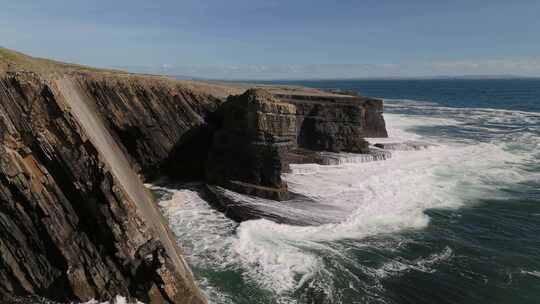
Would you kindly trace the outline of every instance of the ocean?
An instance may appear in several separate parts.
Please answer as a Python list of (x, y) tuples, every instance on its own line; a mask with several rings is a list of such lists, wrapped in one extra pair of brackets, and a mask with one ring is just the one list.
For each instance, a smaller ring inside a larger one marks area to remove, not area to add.
[(293, 165), (292, 172), (283, 176), (292, 191), (345, 211), (336, 223), (301, 227), (275, 223), (264, 219), (236, 223), (210, 207), (196, 190), (198, 185), (150, 185), (158, 196), (161, 209), (169, 220), (198, 282), (212, 303), (427, 303), (540, 303), (540, 80), (529, 79), (493, 80), (440, 80), (297, 81), (280, 83), (359, 91), (362, 95), (383, 98), (385, 102), (385, 118), (390, 138), (371, 142), (421, 142), (429, 144), (426, 149), (393, 151), (392, 158), (384, 161), (361, 162), (346, 156), (340, 165), (322, 166), (313, 164)]

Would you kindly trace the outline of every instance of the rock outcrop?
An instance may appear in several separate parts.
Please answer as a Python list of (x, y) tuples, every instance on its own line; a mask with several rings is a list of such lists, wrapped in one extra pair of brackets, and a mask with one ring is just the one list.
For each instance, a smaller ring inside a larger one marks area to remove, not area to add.
[[(168, 79), (127, 76), (122, 77), (95, 74), (79, 76), (75, 79), (78, 85), (95, 103), (97, 109), (115, 136), (126, 149), (128, 154), (136, 160), (145, 176), (160, 175), (165, 162), (169, 166), (174, 165), (175, 169), (184, 170), (182, 158), (188, 158), (185, 163), (193, 163), (195, 157), (202, 157), (200, 151), (205, 147), (196, 147), (199, 153), (183, 155), (183, 151), (175, 151), (179, 154), (173, 158), (170, 153), (178, 146), (188, 147), (193, 144), (190, 140), (193, 132), (205, 126), (208, 115), (213, 112), (221, 101), (211, 95), (199, 93), (185, 88), (179, 83)], [(172, 157), (174, 161), (166, 162)]]
[(324, 163), (325, 159), (319, 152), (325, 151), (334, 152), (371, 153), (366, 137), (387, 137), (382, 111), (382, 100), (358, 97), (287, 95), (278, 95), (279, 99), (267, 91), (260, 89), (251, 89), (241, 95), (231, 96), (216, 111), (215, 133), (206, 168), (208, 182), (239, 192), (277, 200), (288, 200), (287, 186), (281, 179), (281, 174), (288, 171), (288, 164), (309, 162)]
[(227, 101), (221, 105), (216, 114), (218, 119), (212, 147), (210, 150), (206, 167), (206, 175), (208, 183), (220, 185), (239, 192), (280, 200), (285, 200), (288, 196), (287, 185), (281, 180), (282, 164), (281, 155), (296, 146), (296, 109), (294, 105), (281, 102), (266, 91), (258, 89), (251, 89), (241, 95), (229, 97)]
[[(160, 148), (171, 149), (186, 130), (200, 121), (189, 103), (170, 86), (157, 83), (150, 89), (129, 78), (118, 77), (118, 84), (109, 91), (90, 90), (91, 85), (95, 84), (92, 74), (62, 75), (46, 75), (29, 72), (0, 73), (0, 299), (15, 295), (38, 294), (58, 301), (99, 299), (106, 300), (118, 294), (152, 303), (205, 303), (204, 298), (199, 291), (168, 227), (136, 172), (138, 168), (152, 168), (168, 156)], [(177, 130), (172, 117), (165, 128), (157, 126), (166, 115), (172, 115), (184, 108), (190, 108), (189, 116), (182, 117), (185, 128)], [(125, 138), (121, 131), (130, 129), (134, 125), (143, 133)], [(129, 145), (129, 138), (145, 138), (134, 142), (135, 147)], [(126, 92), (137, 92), (141, 98), (130, 97)], [(146, 127), (153, 124), (160, 130), (147, 131)], [(149, 157), (143, 154), (153, 149), (157, 151)], [(96, 98), (99, 92), (111, 98)], [(149, 146), (150, 137), (155, 146)], [(169, 105), (175, 109), (168, 109), (163, 105)]]
[(295, 105), (297, 110), (297, 120), (298, 146), (305, 149), (317, 151), (364, 153), (369, 153), (368, 142), (363, 138), (372, 137), (388, 137), (383, 116), (383, 100), (354, 96), (315, 96), (293, 95), (277, 95), (282, 101)]
[[(196, 179), (244, 193), (279, 200), (289, 199), (288, 187), (280, 178), (290, 162), (325, 162), (320, 151), (364, 153), (370, 152), (364, 137), (386, 137), (381, 100), (319, 93), (313, 95), (277, 95), (261, 90), (249, 90), (243, 94), (229, 97), (225, 102), (204, 92), (205, 84), (186, 86), (181, 82), (161, 77), (134, 75), (116, 71), (106, 71), (30, 57), (0, 48), (0, 298), (16, 295), (38, 295), (58, 301), (108, 300), (118, 294), (150, 303), (206, 303), (198, 289), (169, 228), (141, 179), (167, 174), (173, 178)], [(261, 215), (238, 210), (237, 217)]]
[(386, 150), (408, 151), (415, 150), (423, 150), (428, 148), (434, 144), (429, 144), (429, 143), (414, 141), (405, 141), (407, 142), (395, 143), (388, 143), (390, 142), (382, 143), (375, 143), (374, 146), (375, 147)]

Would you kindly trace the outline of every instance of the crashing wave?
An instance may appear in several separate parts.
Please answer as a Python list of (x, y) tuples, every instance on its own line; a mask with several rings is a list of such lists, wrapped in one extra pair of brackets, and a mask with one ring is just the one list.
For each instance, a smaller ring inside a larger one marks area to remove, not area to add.
[(375, 147), (371, 147), (368, 154), (342, 153), (320, 152), (322, 159), (322, 165), (339, 165), (359, 163), (363, 163), (375, 161), (387, 160), (392, 156), (391, 152), (386, 150)]
[[(333, 218), (331, 222), (300, 226), (283, 224), (263, 219), (248, 221), (238, 224), (209, 207), (202, 197), (191, 190), (175, 190), (174, 203), (169, 200), (161, 203), (183, 247), (190, 252), (189, 261), (200, 267), (208, 267), (202, 273), (205, 291), (214, 290), (210, 280), (206, 281), (204, 272), (240, 272), (243, 281), (271, 291), (277, 299), (285, 298), (303, 288), (313, 288), (338, 298), (340, 291), (336, 289), (333, 276), (338, 272), (347, 278), (355, 289), (375, 290), (384, 288), (379, 281), (385, 276), (411, 270), (431, 273), (438, 264), (451, 261), (455, 254), (450, 247), (410, 260), (392, 260), (373, 265), (367, 265), (350, 255), (350, 251), (372, 248), (386, 252), (397, 250), (411, 240), (394, 233), (406, 230), (427, 228), (430, 218), (425, 210), (436, 208), (456, 208), (472, 202), (477, 198), (504, 198), (507, 193), (497, 190), (509, 185), (530, 180), (532, 173), (520, 165), (535, 161), (540, 143), (538, 132), (540, 118), (532, 114), (480, 111), (448, 110), (428, 105), (418, 105), (424, 111), (434, 111), (423, 115), (385, 114), (391, 138), (385, 140), (369, 139), (375, 143), (384, 143), (383, 156), (367, 156), (328, 153), (328, 165), (308, 164), (292, 164), (290, 173), (283, 175), (291, 191), (305, 196), (314, 204), (323, 204), (341, 212), (329, 214), (308, 204), (300, 210), (305, 219)], [(490, 134), (487, 140), (465, 142), (448, 138), (421, 136), (411, 131), (419, 127), (443, 128), (459, 126), (464, 129)], [(274, 204), (269, 212), (294, 213), (293, 206)], [(221, 291), (210, 297), (217, 303), (229, 303), (229, 298)], [(258, 198), (236, 197), (254, 205), (266, 203)], [(347, 267), (355, 267), (358, 272), (352, 275)], [(523, 273), (534, 277), (538, 271), (528, 271)], [(521, 129), (519, 134), (507, 132)], [(526, 130), (519, 123), (528, 124)], [(474, 123), (479, 120), (483, 121), (481, 125)]]

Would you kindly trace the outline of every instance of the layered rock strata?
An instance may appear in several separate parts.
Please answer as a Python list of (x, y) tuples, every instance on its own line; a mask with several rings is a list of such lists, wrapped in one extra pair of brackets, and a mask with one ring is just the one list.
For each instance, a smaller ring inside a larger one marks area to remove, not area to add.
[[(141, 168), (144, 176), (152, 176), (161, 175), (164, 168), (174, 174), (173, 170), (186, 171), (186, 167), (205, 160), (207, 147), (201, 146), (193, 141), (194, 137), (200, 138), (205, 137), (195, 132), (206, 126), (207, 117), (213, 112), (221, 101), (211, 95), (193, 91), (186, 88), (180, 83), (166, 79), (128, 76), (123, 77), (102, 75), (86, 75), (74, 78), (78, 86), (95, 102), (96, 108), (116, 138)], [(196, 150), (193, 154), (189, 149)]]
[[(248, 90), (245, 94), (229, 97), (226, 102), (205, 93), (206, 84), (188, 87), (170, 79), (99, 70), (30, 57), (0, 48), (0, 299), (18, 295), (39, 295), (59, 301), (86, 301), (92, 298), (107, 300), (120, 295), (150, 303), (205, 303), (204, 299), (197, 287), (166, 222), (159, 213), (155, 202), (142, 183), (142, 178), (167, 174), (172, 178), (197, 179), (240, 192), (280, 200), (289, 199), (288, 187), (280, 178), (290, 162), (324, 162), (322, 151), (364, 153), (369, 151), (365, 137), (386, 137), (381, 101), (360, 97), (342, 96), (281, 94), (277, 97), (263, 90)], [(246, 214), (253, 217), (261, 214), (236, 210), (239, 220)]]
[(289, 196), (286, 185), (281, 179), (281, 174), (288, 171), (288, 163), (307, 163), (311, 162), (324, 164), (328, 158), (318, 152), (345, 152), (369, 154), (373, 153), (364, 137), (387, 137), (382, 112), (382, 101), (373, 99), (359, 97), (286, 95), (273, 95), (262, 89), (251, 89), (240, 95), (231, 96), (216, 111), (215, 132), (206, 167), (206, 176), (209, 183), (221, 186), (239, 192), (277, 200), (286, 200)]
[(296, 146), (296, 110), (294, 105), (281, 102), (272, 96), (269, 92), (258, 89), (247, 90), (244, 94), (229, 97), (227, 101), (221, 105), (217, 112), (217, 130), (213, 138), (213, 143), (209, 153), (206, 169), (206, 175), (208, 183), (220, 185), (239, 192), (280, 200), (285, 200), (288, 196), (287, 185), (280, 179), (283, 165), (281, 155)]
[[(167, 225), (137, 174), (136, 167), (145, 167), (145, 162), (135, 163), (130, 160), (143, 158), (134, 152), (130, 158), (125, 152), (129, 149), (114, 140), (121, 136), (108, 128), (104, 118), (95, 109), (99, 106), (78, 77), (47, 77), (29, 72), (1, 74), (0, 82), (0, 298), (15, 295), (37, 294), (61, 301), (86, 301), (93, 298), (105, 300), (119, 294), (151, 303), (205, 303), (204, 299), (198, 290)], [(111, 99), (117, 106), (122, 103), (122, 97)], [(135, 85), (130, 90), (143, 90)], [(134, 105), (139, 100), (130, 100)], [(132, 85), (126, 80), (125, 86)]]
[(354, 96), (321, 96), (287, 95), (276, 95), (283, 101), (296, 106), (298, 147), (316, 151), (369, 153), (368, 142), (363, 138), (374, 137), (388, 137), (383, 116), (383, 100)]

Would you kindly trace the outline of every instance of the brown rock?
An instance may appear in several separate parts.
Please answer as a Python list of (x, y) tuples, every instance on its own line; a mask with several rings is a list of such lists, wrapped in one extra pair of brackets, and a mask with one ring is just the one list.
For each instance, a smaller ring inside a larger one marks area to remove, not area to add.
[[(0, 296), (36, 294), (60, 301), (76, 300), (85, 301), (94, 298), (106, 300), (118, 294), (156, 303), (201, 303), (205, 302), (195, 285), (190, 272), (156, 206), (146, 192), (134, 169), (138, 167), (124, 155), (125, 147), (116, 146), (119, 159), (127, 164), (120, 174), (110, 156), (103, 153), (103, 148), (75, 112), (70, 111), (72, 92), (56, 82), (33, 73), (10, 73), (0, 76)], [(97, 113), (91, 113), (103, 130), (108, 130)], [(81, 98), (82, 102), (93, 104), (93, 98)], [(122, 179), (122, 174), (128, 174), (129, 183)], [(104, 138), (113, 138), (107, 131)], [(144, 193), (137, 196), (133, 192)], [(138, 159), (135, 153), (132, 159)]]
[(298, 147), (316, 151), (364, 153), (369, 153), (368, 142), (363, 138), (370, 137), (388, 137), (382, 112), (384, 104), (381, 100), (363, 97), (353, 96), (342, 97), (332, 96), (279, 95), (277, 96), (285, 102), (296, 105), (298, 140)]
[(269, 93), (259, 89), (247, 90), (243, 95), (232, 96), (219, 107), (218, 114), (220, 120), (218, 130), (215, 134), (206, 169), (208, 182), (212, 184), (221, 185), (239, 192), (280, 200), (286, 199), (288, 195), (286, 183), (281, 180), (282, 163), (281, 154), (296, 145), (296, 118), (294, 105), (280, 102)]
[(108, 300), (118, 294), (152, 303), (204, 303), (172, 234), (151, 196), (146, 192), (139, 175), (154, 176), (164, 172), (186, 178), (205, 178), (210, 182), (239, 192), (281, 200), (289, 198), (287, 188), (280, 175), (294, 159), (306, 161), (317, 160), (319, 156), (312, 151), (343, 151), (366, 153), (367, 145), (363, 137), (386, 137), (382, 115), (382, 101), (360, 97), (332, 96), (282, 95), (279, 100), (264, 90), (249, 90), (242, 95), (232, 96), (224, 103), (200, 90), (194, 91), (179, 82), (160, 77), (141, 76), (115, 71), (106, 71), (30, 57), (0, 48), (0, 297), (38, 295), (60, 301)]

